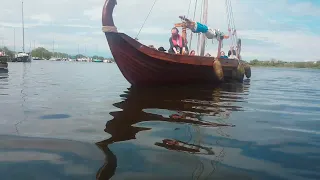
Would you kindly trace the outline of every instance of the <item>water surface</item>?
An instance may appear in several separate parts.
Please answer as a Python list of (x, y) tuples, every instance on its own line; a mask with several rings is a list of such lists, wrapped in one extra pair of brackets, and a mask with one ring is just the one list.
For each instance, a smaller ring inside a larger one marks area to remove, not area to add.
[(320, 71), (303, 69), (252, 68), (253, 77), (241, 84), (226, 84), (218, 86), (202, 86), (150, 88), (146, 89), (132, 88), (123, 77), (115, 64), (99, 63), (51, 62), (35, 61), (31, 63), (9, 63), (9, 73), (0, 73), (0, 172), (2, 180), (33, 179), (120, 179), (228, 179), (320, 179), (320, 79)]

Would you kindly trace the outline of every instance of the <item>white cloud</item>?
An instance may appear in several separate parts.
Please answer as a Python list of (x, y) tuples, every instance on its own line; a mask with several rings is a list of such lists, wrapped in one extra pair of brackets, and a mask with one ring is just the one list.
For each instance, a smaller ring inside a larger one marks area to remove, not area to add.
[(53, 20), (53, 18), (48, 14), (34, 14), (36, 15), (32, 15), (31, 14), (30, 19), (35, 20), (41, 22), (52, 22)]
[(171, 30), (169, 29), (162, 28), (156, 27), (144, 27), (146, 28), (134, 28), (132, 31), (135, 33), (139, 33), (140, 29), (141, 29), (141, 32), (140, 33), (144, 34), (157, 35), (168, 35), (168, 30)]
[(88, 9), (83, 12), (84, 15), (88, 16), (90, 20), (101, 20), (101, 16), (102, 6), (100, 6), (90, 9)]
[(289, 8), (289, 12), (290, 11), (295, 14), (302, 15), (319, 16), (320, 16), (320, 7), (315, 6), (315, 5), (310, 2), (300, 2), (302, 3), (298, 3), (293, 5)]

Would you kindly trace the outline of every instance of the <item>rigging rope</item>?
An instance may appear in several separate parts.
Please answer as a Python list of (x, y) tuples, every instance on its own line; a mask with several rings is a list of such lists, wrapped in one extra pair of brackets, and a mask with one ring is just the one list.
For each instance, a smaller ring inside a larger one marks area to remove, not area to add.
[[(196, 0), (195, 3), (195, 7), (193, 17), (193, 21), (195, 21), (196, 12), (197, 8), (198, 0)], [(193, 33), (191, 33), (190, 38), (189, 44), (190, 52), (192, 50), (191, 45), (192, 45), (192, 41)]]
[(151, 13), (155, 4), (156, 4), (157, 0), (154, 0), (154, 2), (146, 18), (139, 31), (135, 39), (138, 39), (138, 37), (147, 20)]
[(230, 0), (229, 1), (229, 3), (231, 12), (232, 22), (234, 30), (234, 34), (236, 38), (236, 41), (238, 39), (237, 36), (235, 23), (233, 13), (231, 2)]
[(188, 19), (189, 17), (189, 16), (191, 5), (192, 0), (190, 0), (189, 5), (188, 11), (187, 14)]
[(231, 42), (232, 42), (232, 46), (235, 46), (237, 43), (238, 38), (237, 35), (234, 19), (232, 8), (231, 2), (230, 0), (226, 0), (225, 3), (227, 13), (228, 25), (228, 30)]
[[(197, 52), (198, 56), (200, 53), (199, 52), (201, 40), (201, 33), (198, 33), (198, 37)], [(200, 14), (200, 22), (202, 22), (203, 8), (202, 9), (204, 1), (205, 0), (202, 0), (201, 4), (200, 8), (201, 6), (200, 11), (201, 9)]]
[(228, 0), (225, 0), (226, 11), (227, 13), (228, 27), (228, 31), (231, 42), (231, 45), (234, 46), (234, 37), (233, 37), (231, 32), (232, 30), (231, 25), (230, 12), (229, 8), (229, 4)]

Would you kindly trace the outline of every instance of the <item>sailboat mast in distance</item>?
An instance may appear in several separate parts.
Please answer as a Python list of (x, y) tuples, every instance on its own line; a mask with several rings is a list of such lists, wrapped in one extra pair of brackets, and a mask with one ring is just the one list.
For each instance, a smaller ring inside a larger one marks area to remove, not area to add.
[[(208, 10), (208, 0), (204, 0), (203, 9), (203, 11), (202, 24), (207, 24)], [(206, 37), (203, 33), (201, 37), (201, 41), (200, 48), (201, 46), (200, 52), (200, 56), (204, 56), (205, 51)]]
[(23, 0), (22, 1), (22, 26), (23, 40), (23, 52), (25, 52), (25, 42), (24, 39), (25, 41), (24, 36), (24, 11), (23, 7), (24, 3), (23, 5)]
[(15, 37), (15, 27), (14, 29), (14, 52), (16, 52), (16, 48), (15, 50), (16, 47), (15, 40), (16, 42)]

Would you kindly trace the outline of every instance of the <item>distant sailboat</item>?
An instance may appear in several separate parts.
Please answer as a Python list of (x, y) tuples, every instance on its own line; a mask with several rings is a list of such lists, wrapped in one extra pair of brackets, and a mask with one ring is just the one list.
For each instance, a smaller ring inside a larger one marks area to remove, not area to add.
[(27, 53), (25, 51), (25, 44), (24, 29), (24, 13), (23, 4), (23, 0), (22, 1), (22, 26), (23, 42), (23, 47), (22, 52), (18, 52), (15, 56), (15, 59), (14, 57), (13, 62), (31, 62), (32, 59), (31, 52)]

